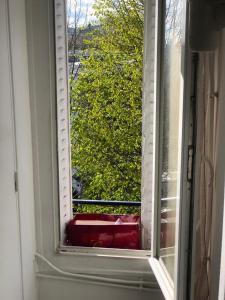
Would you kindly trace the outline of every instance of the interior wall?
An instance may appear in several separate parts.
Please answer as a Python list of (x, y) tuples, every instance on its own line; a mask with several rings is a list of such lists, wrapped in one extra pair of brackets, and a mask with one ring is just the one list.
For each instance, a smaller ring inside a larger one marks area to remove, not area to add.
[(0, 237), (1, 241), (0, 254), (0, 294), (2, 299), (17, 300), (22, 300), (22, 285), (21, 262), (19, 227), (18, 199), (14, 187), (14, 173), (16, 168), (14, 120), (13, 113), (12, 80), (11, 67), (10, 50), (8, 8), (7, 1), (2, 0), (0, 3), (0, 63), (0, 103), (1, 107), (0, 112), (0, 177), (1, 204), (0, 215)]
[(40, 278), (39, 281), (39, 286), (40, 300), (47, 300), (51, 299), (58, 300), (69, 300), (74, 299), (81, 300), (97, 300), (101, 299), (116, 300), (163, 300), (163, 297), (159, 290), (157, 289), (149, 291), (140, 289), (130, 289), (118, 287), (104, 285), (98, 284), (91, 284), (89, 283), (70, 280), (63, 278), (58, 279), (56, 278)]
[(36, 283), (34, 270), (33, 257), (35, 246), (34, 219), (33, 169), (32, 164), (31, 130), (29, 96), (27, 55), (26, 40), (25, 5), (24, 0), (0, 0), (0, 7), (0, 92), (0, 196), (0, 201), (1, 205), (0, 214), (0, 238), (1, 242), (0, 253), (0, 298), (10, 300), (36, 300)]

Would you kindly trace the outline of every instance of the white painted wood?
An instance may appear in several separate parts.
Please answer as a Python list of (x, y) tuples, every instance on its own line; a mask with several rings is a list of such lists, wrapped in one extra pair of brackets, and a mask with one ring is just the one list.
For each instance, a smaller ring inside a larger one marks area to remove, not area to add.
[(33, 179), (32, 141), (31, 134), (31, 124), (28, 70), (27, 47), (26, 22), (25, 5), (25, 0), (10, 0), (9, 5), (10, 37), (11, 47), (12, 74), (14, 103), (15, 121), (16, 149), (17, 162), (18, 192), (18, 206), (21, 247), (22, 273), (23, 291), (23, 300), (33, 300), (37, 299), (36, 282), (33, 260), (35, 251), (34, 204)]
[(48, 0), (38, 1), (32, 0), (26, 2), (27, 20), (27, 33), (29, 69), (29, 76), (31, 107), (31, 118), (32, 130), (33, 152), (34, 177), (35, 212), (36, 224), (36, 235), (37, 251), (43, 253), (45, 252), (48, 256), (56, 253), (56, 249), (59, 245), (59, 238), (60, 232), (59, 227), (58, 173), (57, 154), (57, 150), (56, 95), (55, 59), (54, 30), (54, 0)]
[(156, 1), (156, 9), (155, 16), (156, 14), (155, 23), (155, 44), (154, 67), (154, 108), (153, 131), (153, 158), (152, 181), (152, 215), (151, 226), (152, 230), (151, 235), (151, 247), (152, 257), (156, 257), (158, 254), (158, 246), (159, 232), (158, 230), (160, 221), (158, 208), (159, 204), (159, 192), (158, 194), (159, 188), (158, 183), (159, 173), (159, 164), (160, 150), (159, 146), (160, 142), (159, 140), (160, 122), (160, 95), (161, 79), (160, 81), (161, 75), (161, 51), (162, 53), (161, 46), (161, 37), (162, 25), (161, 21), (162, 19), (161, 15), (162, 5), (162, 1)]
[(114, 257), (120, 257), (129, 258), (131, 257), (140, 259), (141, 258), (146, 259), (146, 257), (151, 256), (151, 251), (149, 250), (144, 250), (124, 249), (103, 248), (94, 247), (94, 248), (81, 247), (75, 246), (74, 247), (68, 246), (61, 246), (57, 249), (59, 253), (65, 253), (65, 252), (69, 254), (73, 253), (75, 255), (83, 255), (96, 257), (94, 256)]
[(66, 1), (62, 0), (54, 0), (55, 16), (55, 42), (56, 64), (56, 78), (57, 100), (57, 113), (58, 153), (59, 194), (60, 210), (60, 235), (61, 239), (60, 243), (63, 244), (64, 238), (65, 225), (72, 217), (72, 201), (71, 178), (71, 170), (70, 147), (70, 141), (69, 122), (70, 118), (69, 105), (70, 104), (68, 92), (68, 77), (67, 54), (67, 46), (66, 5)]
[(167, 275), (167, 274), (162, 267), (162, 265), (160, 265), (160, 263), (158, 259), (152, 257), (152, 258), (149, 259), (149, 262), (154, 273), (158, 282), (162, 292), (166, 300), (174, 300), (174, 288), (170, 281), (170, 280)]
[(151, 225), (152, 205), (151, 201), (152, 197), (152, 177), (153, 155), (153, 133), (154, 89), (154, 73), (155, 63), (154, 64), (155, 55), (155, 0), (145, 1), (145, 19), (144, 42), (145, 46), (144, 53), (144, 76), (143, 89), (142, 132), (142, 190), (141, 209), (142, 231), (142, 245), (143, 249), (150, 249), (151, 245)]
[[(179, 144), (178, 189), (178, 197), (176, 209), (176, 222), (175, 271), (174, 284), (168, 276), (162, 261), (160, 264), (160, 251), (159, 247), (160, 229), (160, 197), (158, 193), (160, 189), (160, 179), (159, 175), (160, 163), (159, 159), (161, 150), (160, 145), (160, 127), (161, 122), (160, 107), (161, 103), (160, 99), (162, 91), (160, 91), (160, 83), (161, 77), (160, 75), (162, 62), (160, 58), (162, 37), (160, 26), (161, 27), (163, 23), (161, 13), (163, 1), (157, 1), (157, 26), (158, 31), (157, 35), (155, 64), (156, 62), (155, 73), (155, 95), (154, 124), (154, 139), (153, 162), (154, 169), (153, 174), (152, 213), (152, 259), (150, 259), (151, 266), (163, 293), (166, 299), (177, 299), (184, 300), (186, 295), (186, 281), (187, 259), (187, 246), (189, 207), (189, 198), (187, 180), (186, 176), (187, 172), (187, 150), (189, 139), (189, 111), (190, 107), (189, 103), (189, 88), (190, 82), (188, 78), (190, 71), (187, 71), (187, 66), (189, 66), (189, 57), (186, 42), (186, 20), (183, 28), (183, 32), (182, 36), (184, 37), (183, 44), (184, 54), (182, 58), (180, 74), (181, 78), (180, 97)], [(185, 8), (185, 0), (183, 4)]]
[(14, 173), (17, 167), (16, 159), (14, 121), (14, 113), (13, 108), (14, 104), (13, 83), (11, 69), (11, 53), (10, 34), (9, 23), (8, 4), (8, 0), (1, 0), (0, 3), (0, 84), (0, 168), (0, 201), (1, 205), (0, 214), (0, 239), (1, 243), (0, 252), (0, 298), (10, 300), (23, 300), (23, 288), (21, 262), (20, 226), (19, 225), (19, 206), (17, 194), (14, 187)]

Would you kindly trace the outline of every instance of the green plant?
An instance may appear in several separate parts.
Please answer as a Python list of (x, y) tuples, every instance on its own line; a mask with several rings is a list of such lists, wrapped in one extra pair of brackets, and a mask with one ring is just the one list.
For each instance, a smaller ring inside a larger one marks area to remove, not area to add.
[[(82, 198), (91, 199), (122, 200), (137, 201), (141, 199), (141, 138), (142, 116), (142, 71), (143, 65), (142, 61), (143, 55), (143, 0), (97, 0), (95, 6), (95, 12), (99, 22), (99, 27), (87, 41), (86, 52), (89, 56), (81, 60), (81, 69), (77, 80), (71, 79), (71, 132), (72, 154), (72, 165), (77, 171), (83, 185)], [(114, 209), (104, 207), (100, 210), (114, 212), (119, 211), (125, 213), (133, 209), (124, 208)], [(99, 211), (100, 208), (84, 206), (86, 211)]]

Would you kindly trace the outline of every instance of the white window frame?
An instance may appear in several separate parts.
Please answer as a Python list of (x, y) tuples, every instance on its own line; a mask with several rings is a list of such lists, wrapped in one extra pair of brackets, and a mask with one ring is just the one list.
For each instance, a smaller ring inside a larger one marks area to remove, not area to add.
[(186, 18), (184, 31), (185, 35), (183, 47), (183, 55), (181, 65), (182, 82), (180, 100), (179, 141), (180, 146), (179, 153), (179, 174), (178, 179), (180, 177), (178, 199), (176, 206), (176, 226), (175, 249), (175, 274), (173, 282), (167, 271), (165, 266), (161, 260), (158, 245), (160, 233), (160, 208), (158, 192), (159, 186), (159, 168), (160, 138), (160, 94), (161, 70), (162, 34), (161, 30), (162, 24), (162, 6), (163, 0), (157, 0), (156, 13), (157, 22), (156, 31), (155, 80), (155, 89), (154, 132), (154, 153), (153, 176), (152, 221), (152, 253), (149, 261), (155, 275), (166, 300), (186, 300), (186, 294), (187, 259), (188, 247), (188, 234), (190, 198), (187, 186), (187, 169), (188, 153), (187, 149), (189, 140), (189, 124), (190, 102), (190, 53), (186, 42), (188, 28), (187, 23), (187, 19), (188, 10), (187, 1), (183, 0), (186, 5)]
[[(66, 14), (66, 1), (62, 0), (55, 0), (55, 42), (56, 64), (56, 79), (57, 101), (57, 127), (58, 149), (58, 165), (59, 187), (60, 225), (60, 250), (65, 251), (99, 253), (99, 252), (110, 253), (121, 253), (126, 252), (121, 249), (110, 249), (79, 247), (75, 246), (73, 247), (64, 245), (65, 235), (65, 227), (67, 222), (72, 219), (73, 215), (72, 209), (71, 180), (70, 136), (70, 129), (68, 117), (70, 108), (69, 103), (68, 69), (67, 50)], [(142, 252), (141, 256), (144, 255), (149, 255), (151, 240), (151, 195), (152, 191), (149, 182), (152, 172), (152, 163), (153, 157), (152, 153), (153, 141), (153, 108), (154, 86), (153, 82), (154, 66), (154, 42), (155, 26), (154, 22), (155, 6), (155, 0), (146, 1), (145, 8), (145, 27), (149, 27), (145, 31), (145, 39), (146, 45), (144, 59), (144, 64), (153, 67), (144, 67), (144, 85), (147, 89), (143, 94), (144, 109), (145, 109), (143, 120), (144, 149), (142, 151), (142, 165), (144, 177), (142, 175), (142, 205), (141, 209), (142, 229), (143, 250), (125, 250), (131, 255), (135, 255)], [(152, 73), (149, 77), (150, 70)]]
[[(30, 90), (31, 112), (34, 176), (35, 217), (36, 233), (36, 265), (37, 277), (45, 280), (46, 276), (49, 278), (63, 278), (65, 280), (69, 280), (77, 274), (92, 275), (99, 276), (99, 280), (95, 283), (101, 286), (103, 277), (109, 279), (108, 285), (113, 285), (113, 278), (118, 278), (129, 284), (122, 283), (121, 288), (132, 289), (139, 291), (143, 288), (147, 287), (150, 292), (160, 298), (161, 294), (154, 276), (148, 262), (150, 251), (131, 251), (116, 249), (109, 249), (97, 248), (95, 249), (83, 248), (64, 249), (60, 243), (60, 217), (59, 202), (57, 138), (56, 75), (56, 60), (54, 32), (54, 0), (31, 0), (26, 3), (27, 40), (28, 46), (29, 86)], [(66, 271), (72, 276), (65, 276), (62, 272), (58, 272), (56, 268)], [(89, 283), (89, 279), (85, 279), (85, 284)], [(138, 284), (129, 283), (130, 280)], [(53, 269), (53, 266), (58, 267)]]

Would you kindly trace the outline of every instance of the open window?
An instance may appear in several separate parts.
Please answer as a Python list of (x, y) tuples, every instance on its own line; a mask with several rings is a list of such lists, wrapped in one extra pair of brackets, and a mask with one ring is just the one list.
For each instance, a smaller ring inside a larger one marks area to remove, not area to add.
[[(117, 236), (121, 233), (123, 243), (125, 239), (129, 249), (150, 249), (150, 240), (151, 198), (141, 200), (141, 179), (142, 149), (142, 90), (144, 23), (144, 1), (125, 1), (106, 2), (108, 6), (112, 5), (111, 10), (101, 10), (101, 1), (96, 1), (99, 18), (92, 16), (88, 11), (93, 9), (92, 5), (94, 1), (67, 1), (55, 0), (55, 25), (57, 92), (58, 158), (61, 237), (61, 245), (86, 246), (87, 242), (72, 241), (65, 236), (65, 227), (71, 229), (83, 231), (86, 225), (89, 233), (105, 223), (107, 229), (105, 233), (113, 232)], [(86, 238), (93, 240), (96, 248), (102, 244), (99, 240), (94, 241), (93, 234)], [(126, 34), (119, 36), (127, 23), (128, 29)], [(154, 3), (150, 3), (150, 13), (154, 15)], [(120, 246), (111, 246), (115, 248), (126, 248), (125, 244)], [(154, 35), (154, 23), (151, 29), (151, 35)], [(134, 236), (136, 241), (133, 245), (130, 241)], [(82, 237), (75, 236), (81, 241)]]
[(154, 166), (153, 169), (154, 174), (153, 197), (152, 232), (152, 258), (149, 260), (166, 299), (185, 299), (185, 287), (186, 261), (185, 252), (188, 242), (188, 234), (187, 225), (192, 177), (191, 164), (191, 157), (193, 153), (192, 140), (192, 132), (191, 127), (193, 129), (190, 111), (191, 106), (190, 89), (190, 60), (186, 40), (186, 34), (187, 12), (186, 1), (180, 0), (168, 0), (164, 1), (157, 1), (157, 16), (158, 20), (157, 33), (157, 53), (155, 61), (156, 65), (155, 81), (156, 85), (155, 94)]
[[(152, 255), (150, 262), (164, 294), (167, 299), (183, 299), (185, 291), (184, 277), (181, 284), (179, 276), (182, 269), (185, 275), (186, 261), (185, 250), (188, 242), (187, 233), (187, 224), (191, 179), (192, 173), (188, 168), (188, 157), (193, 153), (192, 142), (190, 108), (189, 67), (189, 56), (186, 44), (186, 35), (187, 9), (185, 0), (168, 0), (164, 1), (145, 1), (144, 74), (143, 102), (142, 147), (142, 198), (141, 203), (142, 233), (142, 244), (144, 249), (151, 249)], [(70, 138), (68, 117), (70, 108), (68, 93), (68, 62), (73, 64), (73, 75), (76, 81), (81, 64), (77, 61), (78, 51), (71, 53), (67, 51), (66, 34), (66, 6), (63, 0), (55, 0), (56, 64), (57, 74), (58, 148), (58, 164), (59, 170), (60, 194), (61, 246), (63, 246), (65, 226), (73, 217), (72, 200), (70, 149)], [(86, 204), (94, 199), (86, 199)], [(74, 178), (79, 183), (80, 177)], [(178, 295), (177, 285), (180, 286)], [(85, 52), (86, 57), (90, 55)], [(130, 59), (130, 64), (134, 63)]]
[[(150, 253), (135, 252), (133, 258), (130, 252), (126, 250), (122, 252), (99, 249), (68, 249), (73, 255), (64, 252), (63, 245), (64, 226), (72, 217), (71, 177), (68, 116), (69, 112), (68, 95), (68, 78), (67, 67), (65, 1), (55, 0), (55, 18), (53, 22), (53, 1), (28, 1), (28, 36), (31, 43), (28, 43), (30, 60), (30, 73), (34, 155), (34, 161), (35, 211), (37, 223), (37, 251), (42, 254), (61, 269), (90, 274), (112, 274), (112, 267), (120, 272), (122, 278), (127, 278), (127, 273), (123, 270), (132, 270), (133, 275), (143, 287), (139, 277), (144, 278), (143, 270), (151, 273), (149, 277), (154, 283), (153, 269), (166, 299), (186, 299), (185, 290), (187, 263), (186, 255), (189, 250), (187, 220), (189, 204), (189, 190), (192, 179), (192, 170), (187, 168), (188, 162), (188, 151), (190, 157), (193, 150), (192, 146), (190, 124), (191, 120), (189, 86), (190, 73), (188, 69), (191, 65), (186, 45), (186, 1), (171, 1), (172, 7), (165, 1), (146, 1), (145, 20), (144, 82), (143, 113), (142, 202), (142, 212), (143, 232), (146, 249), (150, 249), (151, 240), (152, 257), (150, 261), (152, 268), (146, 265)], [(173, 25), (181, 21), (183, 15), (183, 24), (177, 37), (178, 45), (170, 45), (176, 48), (176, 57), (174, 58), (169, 51), (170, 38), (174, 31), (173, 26), (166, 25), (167, 20), (173, 20)], [(179, 111), (171, 100), (169, 91), (173, 92), (172, 87), (176, 86), (175, 91), (179, 90), (180, 99), (175, 92), (173, 100), (179, 103)], [(219, 143), (220, 157), (224, 158), (223, 147)], [(166, 5), (174, 9), (176, 13), (169, 13), (166, 9)], [(55, 75), (57, 75), (57, 99), (55, 95)], [(224, 136), (224, 125), (222, 121), (220, 137)], [(42, 268), (40, 263), (39, 268), (46, 277), (46, 268)], [(55, 20), (56, 38), (53, 42), (54, 31), (53, 26)], [(58, 173), (60, 185), (60, 197), (58, 196)], [(162, 200), (165, 194), (170, 197), (166, 201)], [(56, 98), (57, 100), (58, 116), (56, 117)], [(223, 190), (219, 197), (223, 203)], [(56, 52), (56, 73), (55, 64), (54, 49)], [(56, 127), (59, 136), (56, 142)], [(201, 36), (197, 31), (196, 40)], [(61, 226), (61, 235), (57, 230)], [(214, 264), (212, 272), (217, 270)], [(166, 234), (161, 231), (164, 226)], [(223, 121), (223, 110), (220, 117)], [(152, 155), (154, 149), (154, 165)], [(58, 203), (58, 198), (60, 198), (60, 209)], [(56, 171), (58, 162), (59, 172)], [(218, 205), (218, 212), (222, 206)], [(219, 259), (220, 255), (213, 255)], [(195, 24), (193, 31), (197, 30)], [(170, 70), (171, 63), (174, 68)], [(57, 144), (59, 149), (56, 154)], [(177, 76), (173, 76), (173, 70)]]

